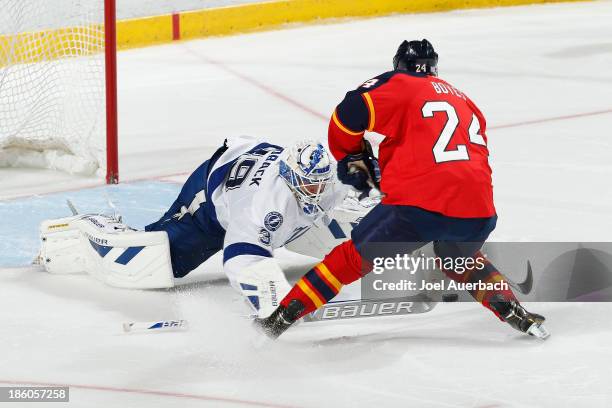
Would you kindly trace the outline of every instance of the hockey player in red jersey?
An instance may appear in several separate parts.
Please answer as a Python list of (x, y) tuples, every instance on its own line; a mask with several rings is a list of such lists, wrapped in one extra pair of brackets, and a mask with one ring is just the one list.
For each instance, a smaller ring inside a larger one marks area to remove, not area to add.
[[(341, 287), (369, 274), (372, 254), (365, 250), (369, 243), (402, 243), (405, 253), (410, 253), (431, 241), (439, 258), (480, 257), (480, 248), (496, 226), (497, 217), (493, 201), (492, 183), (488, 155), (485, 118), (476, 105), (461, 91), (437, 76), (438, 55), (426, 39), (419, 41), (403, 41), (393, 60), (393, 70), (368, 80), (355, 90), (348, 92), (333, 113), (329, 124), (328, 139), (330, 150), (338, 162), (338, 177), (342, 182), (366, 193), (372, 188), (379, 188), (384, 195), (382, 201), (353, 229), (350, 240), (336, 247), (316, 266), (300, 279), (270, 317), (255, 321), (272, 338), (277, 337), (299, 318), (315, 310), (333, 298)], [(547, 337), (542, 316), (527, 312), (516, 299), (508, 285), (506, 290), (473, 290), (472, 296), (517, 330), (543, 338)], [(483, 269), (474, 268), (461, 273), (450, 270), (443, 270), (450, 279), (462, 282), (504, 282), (503, 276), (487, 261)], [(379, 148), (379, 160), (374, 156), (368, 142), (363, 137), (366, 130), (385, 136)]]

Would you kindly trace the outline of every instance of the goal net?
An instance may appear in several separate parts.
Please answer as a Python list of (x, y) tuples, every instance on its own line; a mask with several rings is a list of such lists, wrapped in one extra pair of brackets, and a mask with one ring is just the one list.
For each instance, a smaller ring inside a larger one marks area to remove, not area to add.
[(105, 78), (105, 41), (104, 24), (105, 0), (0, 0), (1, 9), (0, 18), (0, 167), (37, 167), (55, 169), (74, 174), (90, 175), (94, 174), (103, 175), (106, 171), (106, 105)]

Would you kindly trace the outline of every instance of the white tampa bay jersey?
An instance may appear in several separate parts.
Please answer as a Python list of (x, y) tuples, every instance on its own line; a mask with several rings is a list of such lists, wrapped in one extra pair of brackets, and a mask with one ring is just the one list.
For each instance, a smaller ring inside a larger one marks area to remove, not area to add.
[(328, 186), (319, 204), (321, 208), (316, 214), (310, 215), (305, 212), (292, 191), (279, 175), (278, 164), (284, 153), (283, 147), (262, 142), (250, 137), (229, 138), (226, 144), (228, 148), (215, 163), (209, 174), (207, 184), (219, 224), (226, 231), (223, 258), (226, 272), (232, 281), (238, 271), (266, 257), (271, 257), (274, 249), (281, 247), (304, 234), (314, 223), (322, 219), (325, 213), (343, 200), (347, 190), (336, 180)]

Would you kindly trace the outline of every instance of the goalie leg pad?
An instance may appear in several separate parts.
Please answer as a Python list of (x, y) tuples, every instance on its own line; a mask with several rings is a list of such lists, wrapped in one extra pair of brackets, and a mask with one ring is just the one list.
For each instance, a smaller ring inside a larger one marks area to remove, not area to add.
[(42, 247), (40, 254), (41, 262), (47, 271), (53, 273), (63, 273), (86, 272), (103, 282), (114, 287), (143, 289), (172, 287), (174, 283), (170, 259), (168, 238), (165, 232), (143, 232), (132, 229), (113, 217), (101, 215), (82, 215), (55, 220), (46, 221), (41, 224)]
[(82, 249), (82, 245), (81, 232), (74, 223), (79, 217), (68, 217), (60, 219), (48, 220), (43, 222), (40, 227), (41, 249), (39, 253), (38, 258), (35, 262), (44, 266), (49, 273), (58, 274), (62, 274), (81, 273), (86, 272), (86, 256)]

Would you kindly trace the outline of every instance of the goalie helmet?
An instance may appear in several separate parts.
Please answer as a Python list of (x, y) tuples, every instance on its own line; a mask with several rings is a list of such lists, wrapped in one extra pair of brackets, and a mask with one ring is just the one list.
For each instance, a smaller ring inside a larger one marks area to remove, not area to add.
[(332, 168), (328, 153), (321, 143), (309, 140), (297, 143), (289, 149), (288, 153), (279, 161), (279, 174), (294, 193), (299, 203), (302, 204), (304, 213), (313, 215), (317, 213), (319, 208), (318, 205), (326, 188), (332, 177)]
[(394, 70), (401, 70), (418, 73), (422, 73), (437, 76), (438, 72), (437, 66), (438, 60), (438, 55), (435, 51), (432, 44), (426, 39), (407, 42), (406, 39), (401, 43), (393, 59), (393, 66)]

